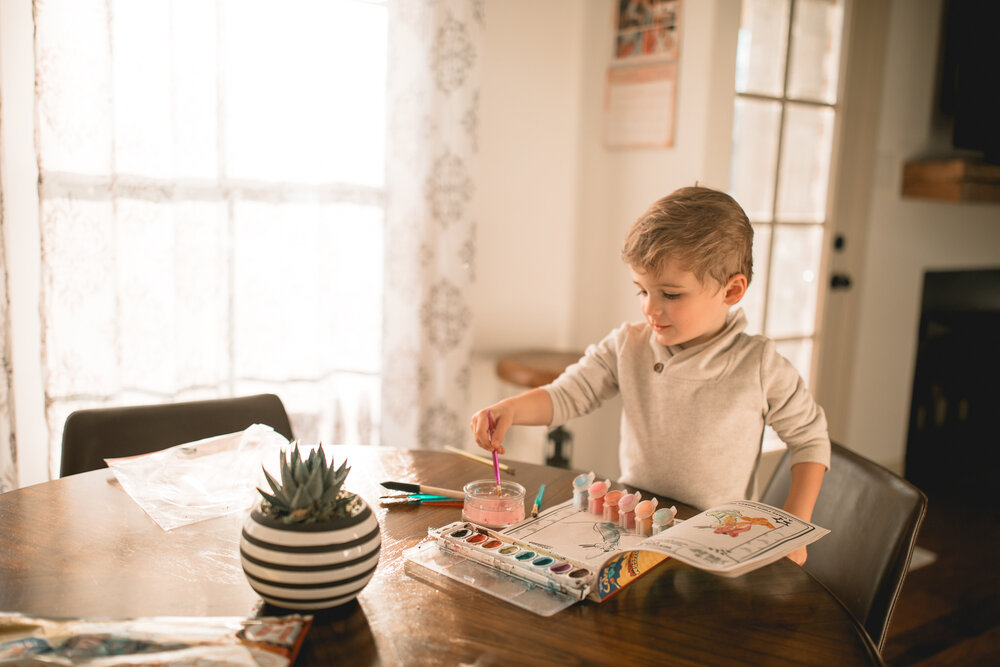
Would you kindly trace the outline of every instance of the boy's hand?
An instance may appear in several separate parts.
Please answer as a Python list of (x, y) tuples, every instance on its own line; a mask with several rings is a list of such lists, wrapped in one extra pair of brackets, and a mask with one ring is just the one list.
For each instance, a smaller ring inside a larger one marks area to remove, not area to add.
[[(474, 440), (479, 447), (491, 452), (495, 450), (500, 454), (506, 454), (505, 449), (502, 444), (505, 435), (512, 422), (512, 417), (509, 409), (498, 404), (481, 410), (473, 415), (470, 425)], [(493, 436), (490, 440), (490, 415), (492, 415), (493, 425)]]
[(804, 546), (788, 554), (787, 558), (788, 558), (797, 564), (801, 566), (806, 562), (807, 556), (807, 548)]

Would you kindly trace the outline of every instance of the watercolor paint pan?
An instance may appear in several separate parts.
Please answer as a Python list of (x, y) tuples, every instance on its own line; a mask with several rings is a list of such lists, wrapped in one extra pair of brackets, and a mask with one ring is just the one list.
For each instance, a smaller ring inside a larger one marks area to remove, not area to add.
[[(524, 543), (473, 523), (462, 521), (427, 531), (431, 540), (426, 543), (436, 547), (439, 553), (417, 552), (416, 547), (410, 559), (428, 568), (540, 614), (549, 615), (586, 597), (590, 592), (594, 576), (585, 566), (571, 561), (536, 545)], [(445, 556), (454, 556), (464, 563), (460, 565)], [(496, 593), (502, 589), (503, 595)]]

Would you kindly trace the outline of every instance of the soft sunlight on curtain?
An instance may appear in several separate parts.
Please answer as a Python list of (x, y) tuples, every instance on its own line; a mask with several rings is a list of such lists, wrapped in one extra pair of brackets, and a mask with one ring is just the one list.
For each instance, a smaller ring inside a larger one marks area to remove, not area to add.
[(0, 494), (18, 487), (17, 452), (13, 428), (14, 421), (11, 400), (11, 378), (9, 300), (7, 280), (6, 251), (4, 242), (6, 221), (0, 208), (0, 374), (0, 438)]
[(436, 448), (446, 445), (460, 446), (468, 437), (466, 407), (470, 377), (471, 325), (470, 289), (475, 277), (475, 185), (480, 77), (485, 36), (484, 4), (482, 0), (411, 0), (389, 3), (389, 126), (387, 168), (385, 327), (383, 331), (385, 380), (383, 387), (382, 443), (390, 446)]
[(42, 315), (46, 410), (50, 434), (50, 470), (55, 477), (63, 422), (72, 410), (94, 406), (194, 399), (269, 391), (282, 396), (297, 437), (307, 441), (378, 443), (381, 391), (386, 25), (385, 4), (358, 0), (269, 2), (241, 0), (37, 0), (36, 5), (36, 67), (42, 249)]

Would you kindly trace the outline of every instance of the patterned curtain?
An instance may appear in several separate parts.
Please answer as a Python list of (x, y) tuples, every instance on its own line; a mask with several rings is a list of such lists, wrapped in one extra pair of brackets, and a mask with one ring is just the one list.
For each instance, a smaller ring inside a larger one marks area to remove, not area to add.
[(403, 0), (389, 3), (388, 108), (385, 292), (383, 302), (383, 348), (382, 443), (387, 446), (437, 448), (447, 444), (458, 446), (465, 435), (465, 407), (470, 378), (471, 327), (470, 286), (474, 280), (475, 190), (479, 88), (484, 38), (484, 2), (480, 0)]
[(13, 406), (10, 399), (11, 371), (9, 335), (10, 330), (9, 321), (6, 257), (4, 241), (5, 235), (5, 221), (0, 210), (0, 370), (2, 374), (0, 378), (0, 494), (18, 487), (17, 454), (13, 416)]

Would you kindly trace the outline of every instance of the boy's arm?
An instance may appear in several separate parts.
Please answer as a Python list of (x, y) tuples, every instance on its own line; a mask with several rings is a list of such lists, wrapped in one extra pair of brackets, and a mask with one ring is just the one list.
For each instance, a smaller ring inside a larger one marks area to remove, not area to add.
[[(511, 425), (547, 425), (551, 423), (553, 415), (553, 406), (549, 393), (541, 388), (536, 388), (499, 402), (474, 414), (471, 420), (470, 427), (477, 445), (488, 451), (496, 450), (500, 454), (506, 454), (502, 444), (505, 434)], [(492, 442), (489, 436), (489, 415), (495, 424)]]
[[(823, 464), (812, 462), (801, 462), (791, 467), (791, 479), (789, 491), (784, 507), (785, 510), (805, 521), (811, 521), (812, 514), (822, 483), (826, 468)], [(806, 560), (807, 554), (805, 546), (800, 548), (787, 556), (801, 566)]]

